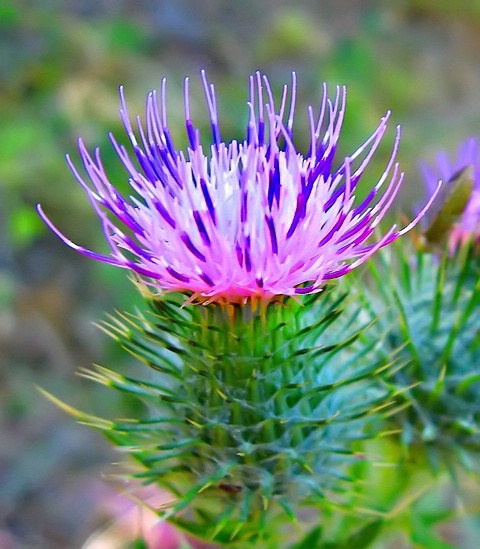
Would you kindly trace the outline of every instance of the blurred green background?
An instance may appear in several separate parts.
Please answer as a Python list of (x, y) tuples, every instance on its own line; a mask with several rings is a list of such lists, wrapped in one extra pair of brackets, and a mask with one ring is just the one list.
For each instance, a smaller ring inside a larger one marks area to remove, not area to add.
[(33, 207), (38, 202), (70, 238), (86, 246), (105, 251), (100, 229), (87, 200), (63, 161), (66, 152), (76, 157), (76, 138), (81, 135), (90, 147), (101, 146), (104, 163), (113, 182), (123, 185), (126, 178), (107, 139), (111, 130), (122, 140), (117, 87), (124, 84), (131, 114), (143, 113), (145, 94), (167, 76), (169, 84), (170, 124), (179, 144), (185, 143), (181, 89), (185, 75), (191, 75), (195, 123), (209, 131), (198, 75), (203, 67), (216, 85), (224, 140), (244, 137), (248, 74), (258, 69), (268, 74), (277, 95), (293, 69), (298, 73), (299, 95), (295, 134), (300, 149), (307, 147), (306, 105), (320, 103), (322, 82), (348, 85), (347, 114), (339, 154), (348, 155), (372, 132), (387, 109), (393, 110), (391, 128), (371, 171), (372, 181), (389, 153), (396, 123), (403, 126), (403, 138), (399, 157), (407, 176), (401, 203), (406, 212), (423, 194), (417, 170), (418, 159), (432, 160), (438, 147), (453, 150), (460, 139), (480, 133), (480, 0), (298, 0), (231, 1), (223, 0), (0, 0), (0, 548), (71, 549), (79, 546), (102, 519), (102, 504), (111, 491), (99, 477), (117, 457), (99, 435), (79, 426), (44, 399), (36, 389), (37, 384), (83, 409), (115, 413), (123, 403), (106, 398), (102, 391), (74, 375), (77, 368), (96, 362), (128, 369), (124, 355), (92, 324), (110, 310), (133, 308), (140, 301), (124, 272), (89, 261), (63, 246), (41, 223)]

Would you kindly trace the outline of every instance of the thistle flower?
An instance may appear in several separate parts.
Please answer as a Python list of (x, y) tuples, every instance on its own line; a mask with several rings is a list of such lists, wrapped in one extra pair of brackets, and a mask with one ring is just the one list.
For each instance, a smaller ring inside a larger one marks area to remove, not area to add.
[[(416, 224), (437, 194), (433, 193), (423, 211), (403, 230), (394, 226), (372, 243), (373, 234), (395, 198), (404, 179), (395, 160), (399, 142), (399, 129), (384, 173), (362, 200), (356, 201), (356, 188), (387, 129), (388, 112), (364, 145), (333, 168), (345, 110), (346, 88), (339, 88), (332, 102), (325, 91), (318, 116), (309, 107), (310, 147), (305, 157), (292, 144), (296, 83), (294, 75), (290, 95), (286, 85), (277, 108), (267, 79), (258, 73), (250, 79), (249, 117), (245, 141), (225, 143), (221, 140), (214, 88), (201, 73), (214, 137), (209, 154), (204, 153), (199, 132), (193, 125), (190, 114), (188, 78), (185, 82), (185, 118), (189, 146), (186, 152), (175, 150), (167, 124), (165, 79), (158, 103), (156, 91), (147, 96), (146, 129), (138, 117), (136, 133), (131, 125), (121, 89), (121, 115), (137, 161), (111, 136), (113, 145), (128, 174), (134, 196), (123, 197), (105, 174), (98, 149), (92, 156), (80, 140), (80, 153), (89, 182), (69, 163), (101, 221), (112, 255), (101, 255), (70, 242), (39, 209), (44, 221), (65, 243), (89, 257), (131, 270), (163, 296), (145, 291), (149, 311), (135, 315), (119, 314), (103, 326), (125, 350), (148, 365), (149, 379), (140, 379), (98, 366), (83, 375), (148, 405), (142, 417), (107, 420), (63, 406), (81, 421), (100, 430), (137, 463), (136, 477), (167, 490), (173, 498), (169, 506), (157, 509), (158, 515), (195, 537), (233, 547), (276, 548), (291, 546), (285, 517), (302, 519), (304, 508), (323, 508), (343, 504), (349, 470), (358, 460), (355, 444), (376, 435), (371, 424), (391, 403), (389, 388), (376, 381), (391, 367), (391, 357), (378, 357), (379, 337), (364, 345), (361, 337), (371, 323), (359, 326), (360, 308), (347, 306), (350, 301), (333, 286), (318, 296), (324, 284), (355, 269), (379, 249), (397, 239)], [(295, 535), (301, 546), (330, 545), (328, 528), (311, 528), (309, 512)], [(349, 547), (364, 534), (342, 531), (338, 546)], [(212, 302), (208, 307), (185, 306), (185, 292), (193, 300)]]
[(449, 236), (449, 248), (453, 251), (470, 240), (477, 241), (480, 236), (480, 152), (478, 139), (470, 137), (459, 145), (454, 161), (450, 160), (448, 153), (444, 151), (438, 153), (436, 165), (433, 167), (422, 163), (421, 168), (428, 196), (435, 192), (439, 179), (448, 182), (445, 188), (446, 192), (450, 191), (449, 187), (455, 183), (456, 174), (471, 166), (473, 181), (473, 189), (461, 216), (455, 222)]
[(89, 257), (131, 270), (162, 292), (178, 291), (191, 293), (193, 298), (241, 302), (250, 297), (268, 299), (278, 295), (293, 295), (319, 292), (326, 281), (342, 276), (360, 265), (380, 248), (390, 243), (414, 226), (432, 200), (413, 222), (399, 231), (394, 225), (375, 242), (369, 240), (398, 193), (403, 177), (395, 160), (401, 134), (398, 128), (391, 156), (382, 175), (363, 201), (355, 204), (356, 188), (387, 129), (388, 113), (382, 118), (378, 127), (363, 145), (334, 170), (333, 164), (345, 112), (346, 88), (337, 88), (334, 102), (327, 98), (326, 86), (318, 115), (309, 107), (310, 147), (305, 157), (295, 149), (292, 132), (295, 106), (296, 80), (293, 73), (289, 100), (288, 86), (284, 87), (279, 108), (275, 104), (268, 80), (258, 73), (250, 78), (249, 117), (245, 141), (225, 143), (221, 137), (214, 87), (201, 72), (214, 140), (208, 153), (204, 152), (198, 129), (192, 125), (189, 98), (189, 80), (185, 80), (185, 121), (189, 144), (186, 152), (178, 151), (173, 144), (167, 121), (166, 80), (162, 82), (159, 102), (156, 90), (148, 94), (146, 108), (146, 130), (137, 116), (137, 134), (130, 123), (122, 87), (120, 113), (137, 161), (131, 159), (126, 149), (110, 136), (115, 150), (129, 175), (129, 184), (136, 195), (125, 198), (109, 180), (97, 149), (92, 155), (79, 139), (79, 151), (90, 184), (82, 177), (68, 157), (68, 162), (75, 176), (87, 194), (102, 224), (112, 255), (101, 255), (73, 243), (58, 230), (39, 207), (40, 214), (49, 227), (68, 245)]

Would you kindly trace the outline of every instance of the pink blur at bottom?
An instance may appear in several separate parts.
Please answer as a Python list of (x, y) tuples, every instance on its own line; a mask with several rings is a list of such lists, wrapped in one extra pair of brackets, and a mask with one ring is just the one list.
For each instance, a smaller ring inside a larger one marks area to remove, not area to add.
[(161, 493), (152, 494), (152, 490), (147, 490), (145, 494), (134, 494), (142, 500), (146, 505), (137, 504), (127, 496), (121, 495), (110, 496), (102, 503), (103, 511), (111, 520), (109, 524), (92, 535), (83, 546), (82, 549), (122, 549), (136, 540), (141, 539), (145, 542), (148, 549), (180, 549), (185, 546), (185, 541), (194, 549), (214, 549), (214, 546), (192, 538), (179, 531), (167, 522), (160, 521), (156, 513), (148, 509), (158, 507), (168, 502), (168, 495)]

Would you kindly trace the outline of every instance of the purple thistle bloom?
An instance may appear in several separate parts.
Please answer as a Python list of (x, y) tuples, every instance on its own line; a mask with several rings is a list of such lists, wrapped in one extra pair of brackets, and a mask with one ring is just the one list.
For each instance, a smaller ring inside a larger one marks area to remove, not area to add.
[(74, 244), (59, 231), (39, 208), (43, 220), (66, 244), (89, 257), (134, 271), (148, 283), (161, 291), (189, 292), (206, 300), (223, 299), (240, 302), (250, 297), (270, 298), (277, 295), (289, 295), (319, 292), (326, 281), (342, 276), (356, 268), (378, 250), (411, 229), (433, 201), (433, 194), (424, 209), (409, 225), (398, 231), (395, 225), (376, 241), (368, 242), (399, 191), (403, 178), (395, 161), (400, 133), (399, 127), (391, 156), (382, 176), (363, 201), (355, 203), (356, 187), (387, 129), (388, 112), (365, 143), (336, 169), (332, 167), (345, 112), (346, 88), (338, 88), (333, 103), (327, 96), (326, 86), (318, 115), (309, 107), (310, 147), (306, 157), (296, 151), (292, 138), (297, 79), (293, 73), (290, 95), (286, 85), (277, 109), (267, 77), (258, 74), (250, 78), (249, 119), (245, 141), (226, 143), (221, 139), (214, 87), (201, 72), (213, 137), (209, 152), (203, 150), (198, 129), (192, 124), (189, 102), (189, 80), (185, 80), (185, 117), (189, 146), (186, 152), (177, 151), (172, 141), (167, 120), (165, 78), (162, 83), (159, 101), (155, 90), (147, 98), (145, 126), (137, 116), (137, 132), (132, 128), (121, 87), (121, 116), (137, 161), (132, 160), (126, 149), (110, 136), (114, 147), (127, 172), (134, 196), (122, 196), (107, 177), (97, 149), (92, 156), (79, 139), (79, 151), (90, 183), (86, 182), (67, 157), (73, 173), (86, 192), (103, 225), (104, 234), (111, 249), (111, 256), (101, 255)]
[(480, 149), (478, 140), (471, 136), (459, 145), (454, 161), (451, 161), (447, 152), (443, 151), (437, 154), (437, 161), (434, 167), (424, 164), (420, 166), (427, 192), (427, 196), (431, 196), (435, 192), (439, 179), (447, 183), (456, 173), (469, 166), (473, 167), (473, 190), (462, 216), (456, 222), (450, 235), (449, 241), (451, 250), (455, 250), (459, 246), (471, 239), (479, 240), (480, 236)]

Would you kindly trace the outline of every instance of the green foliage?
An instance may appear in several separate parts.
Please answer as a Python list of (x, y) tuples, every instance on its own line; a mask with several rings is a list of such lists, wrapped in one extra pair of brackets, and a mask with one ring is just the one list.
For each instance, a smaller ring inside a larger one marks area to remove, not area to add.
[(480, 25), (480, 3), (476, 0), (456, 0), (456, 2), (452, 2), (448, 0), (409, 0), (409, 10), (425, 16), (442, 18), (450, 21), (456, 19), (471, 24)]
[(119, 52), (132, 51), (130, 52), (139, 53), (146, 49), (148, 41), (143, 28), (139, 23), (121, 18), (117, 18), (106, 21), (102, 21), (99, 26), (101, 32), (105, 33), (106, 37), (106, 41), (112, 51)]
[(84, 373), (88, 377), (146, 403), (151, 413), (142, 419), (105, 420), (70, 410), (82, 421), (102, 430), (113, 443), (125, 449), (141, 466), (136, 476), (146, 483), (154, 483), (168, 490), (174, 496), (171, 504), (159, 510), (159, 514), (195, 536), (226, 544), (254, 543), (258, 546), (277, 547), (289, 520), (294, 526), (300, 508), (318, 505), (327, 507), (341, 504), (343, 492), (348, 492), (348, 467), (359, 458), (354, 451), (354, 442), (370, 437), (368, 428), (377, 411), (385, 407), (388, 391), (374, 382), (374, 377), (387, 368), (386, 361), (372, 361), (374, 344), (355, 346), (366, 327), (347, 329), (359, 313), (355, 311), (349, 319), (343, 316), (346, 297), (331, 289), (320, 295), (267, 304), (236, 304), (182, 305), (186, 297), (173, 294), (149, 301), (152, 311), (147, 316), (117, 315), (104, 327), (126, 350), (149, 366), (151, 375), (143, 379), (133, 379), (102, 367)]
[(15, 6), (13, 0), (5, 0), (0, 6), (0, 27), (6, 27), (11, 24), (20, 22), (21, 18), (20, 12)]
[(288, 58), (299, 58), (306, 55), (313, 54), (317, 55), (329, 49), (330, 41), (328, 34), (325, 30), (319, 27), (308, 12), (300, 9), (298, 5), (293, 8), (285, 8), (279, 11), (270, 21), (270, 26), (266, 31), (265, 35), (256, 47), (256, 57), (262, 62)]
[(10, 223), (9, 232), (16, 247), (21, 248), (32, 244), (37, 236), (41, 231), (41, 221), (35, 211), (30, 205), (22, 205), (12, 211), (10, 218)]
[(299, 542), (291, 546), (289, 549), (308, 549), (318, 547), (320, 546), (322, 535), (322, 527), (316, 526), (307, 533), (303, 539)]
[(370, 273), (374, 281), (374, 287), (366, 292), (365, 307), (375, 316), (384, 312), (376, 326), (386, 338), (381, 352), (386, 355), (401, 348), (400, 359), (405, 365), (391, 377), (396, 387), (405, 389), (401, 396), (409, 406), (392, 418), (402, 431), (402, 442), (414, 453), (419, 450), (425, 451), (431, 465), (436, 469), (441, 465), (448, 467), (460, 462), (469, 469), (468, 450), (480, 451), (480, 376), (477, 369), (480, 359), (480, 321), (477, 313), (480, 305), (479, 267), (474, 247), (467, 246), (450, 256), (446, 251), (440, 256), (415, 250), (403, 242), (380, 255), (380, 264), (370, 263)]
[(383, 521), (379, 519), (371, 521), (367, 521), (366, 525), (356, 530), (350, 535), (347, 536), (344, 540), (328, 541), (322, 539), (322, 528), (318, 527), (314, 528), (307, 534), (303, 540), (288, 549), (365, 549), (370, 546), (382, 527)]
[(128, 549), (149, 549), (147, 544), (145, 540), (141, 539), (136, 539), (125, 548)]

